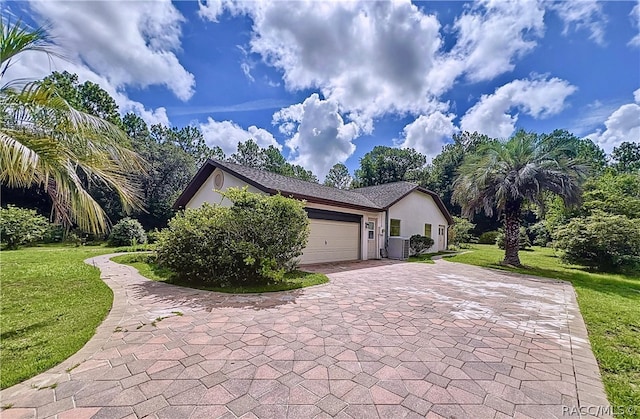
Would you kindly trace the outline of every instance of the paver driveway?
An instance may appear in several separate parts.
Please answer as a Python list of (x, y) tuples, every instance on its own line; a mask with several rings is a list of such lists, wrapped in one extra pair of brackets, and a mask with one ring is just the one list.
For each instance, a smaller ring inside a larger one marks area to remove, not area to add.
[(51, 371), (1, 393), (3, 405), (13, 404), (1, 417), (115, 418), (155, 416), (159, 418), (270, 417), (337, 417), (370, 418), (431, 417), (482, 418), (519, 417), (566, 417), (580, 406), (608, 405), (570, 284), (512, 275), (441, 261), (436, 264), (386, 263), (363, 269), (333, 267), (331, 283), (303, 290), (259, 296), (230, 296), (146, 281), (131, 268), (110, 262), (107, 255), (91, 259), (115, 293), (113, 310), (92, 341), (76, 355)]

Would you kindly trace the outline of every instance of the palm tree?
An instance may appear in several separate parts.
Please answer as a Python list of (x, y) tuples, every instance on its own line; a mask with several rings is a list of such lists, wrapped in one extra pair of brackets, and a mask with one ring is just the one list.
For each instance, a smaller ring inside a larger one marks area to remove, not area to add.
[(581, 184), (588, 172), (587, 165), (576, 159), (576, 142), (557, 143), (546, 137), (520, 131), (506, 142), (494, 140), (480, 146), (474, 154), (465, 158), (459, 170), (459, 175), (454, 183), (453, 200), (462, 207), (463, 215), (468, 217), (483, 210), (487, 216), (492, 216), (495, 210), (503, 217), (505, 234), (505, 255), (503, 263), (509, 265), (522, 266), (518, 255), (520, 221), (523, 205), (530, 203), (542, 206), (543, 192), (547, 191), (556, 194), (562, 198), (567, 206), (579, 203), (581, 196)]
[[(95, 233), (103, 233), (108, 230), (109, 221), (100, 205), (91, 197), (86, 188), (87, 183), (94, 182), (105, 184), (117, 192), (126, 210), (141, 206), (140, 195), (134, 179), (142, 170), (142, 160), (135, 152), (128, 148), (130, 141), (126, 134), (116, 126), (104, 120), (74, 109), (56, 92), (55, 88), (38, 81), (23, 82), (19, 81), (0, 86), (0, 182), (10, 187), (27, 188), (35, 186), (44, 188), (53, 201), (52, 219), (67, 226), (78, 225), (82, 230)], [(0, 21), (0, 81), (13, 60), (26, 51), (36, 51), (59, 56), (44, 29), (30, 29), (19, 21), (13, 24)]]

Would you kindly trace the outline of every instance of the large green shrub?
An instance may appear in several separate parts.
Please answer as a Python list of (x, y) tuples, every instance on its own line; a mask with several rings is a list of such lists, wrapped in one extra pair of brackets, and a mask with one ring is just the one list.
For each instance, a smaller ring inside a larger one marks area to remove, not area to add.
[(30, 244), (42, 240), (49, 229), (49, 224), (46, 218), (40, 215), (34, 210), (20, 208), (10, 205), (5, 208), (0, 208), (0, 241), (5, 244), (7, 249), (16, 249), (21, 246)]
[[(519, 230), (519, 249), (524, 250), (532, 246), (529, 238), (525, 227), (521, 226)], [(504, 229), (499, 229), (495, 242), (501, 250), (505, 248), (505, 238)]]
[(554, 233), (554, 239), (557, 247), (564, 250), (563, 259), (568, 262), (582, 265), (604, 271), (613, 271), (637, 268), (640, 264), (640, 223), (623, 215), (612, 215), (597, 210), (591, 216), (574, 218), (567, 225), (560, 228)]
[(430, 237), (417, 234), (410, 237), (410, 248), (413, 254), (417, 255), (421, 254), (433, 246), (434, 240)]
[(481, 244), (496, 244), (496, 239), (498, 236), (499, 232), (497, 231), (488, 231), (481, 234), (478, 239), (478, 243)]
[(143, 227), (138, 220), (127, 217), (121, 220), (115, 225), (113, 227), (110, 235), (108, 241), (109, 246), (130, 246), (136, 244), (143, 244), (147, 242), (147, 237)]
[(234, 204), (230, 207), (206, 204), (198, 209), (189, 209), (175, 216), (169, 223), (169, 227), (160, 234), (157, 250), (159, 263), (175, 272), (179, 279), (183, 281), (220, 286), (237, 286), (262, 284), (281, 279), (284, 273), (294, 267), (296, 258), (301, 255), (308, 239), (308, 219), (302, 202), (280, 196), (267, 196), (251, 193), (244, 189), (229, 188), (223, 195)]
[(450, 226), (448, 231), (449, 235), (448, 242), (450, 245), (459, 246), (477, 241), (471, 232), (475, 225), (465, 218), (458, 217), (454, 217), (454, 224)]

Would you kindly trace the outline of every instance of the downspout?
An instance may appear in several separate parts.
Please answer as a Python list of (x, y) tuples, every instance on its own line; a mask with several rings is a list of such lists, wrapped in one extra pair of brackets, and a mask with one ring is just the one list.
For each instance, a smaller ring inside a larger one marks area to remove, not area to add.
[(388, 247), (389, 227), (389, 218), (388, 209), (386, 209), (385, 212), (385, 219), (384, 240), (384, 257), (388, 259), (388, 250), (387, 252)]

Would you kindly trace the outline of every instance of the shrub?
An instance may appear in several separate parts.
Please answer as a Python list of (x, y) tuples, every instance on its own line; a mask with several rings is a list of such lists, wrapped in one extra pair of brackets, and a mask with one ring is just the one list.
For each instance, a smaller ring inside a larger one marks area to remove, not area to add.
[[(525, 227), (521, 225), (519, 232), (519, 249), (524, 250), (532, 246), (529, 238)], [(496, 239), (495, 244), (497, 244), (500, 249), (505, 249), (505, 239), (504, 230), (500, 229), (498, 232)]]
[(113, 226), (111, 233), (108, 239), (109, 246), (130, 246), (136, 244), (144, 244), (147, 240), (146, 234), (142, 226), (139, 221), (126, 217)]
[(49, 229), (49, 224), (46, 218), (40, 215), (34, 210), (20, 208), (10, 205), (5, 208), (0, 208), (0, 238), (2, 242), (6, 244), (7, 249), (16, 249), (23, 245), (27, 245), (42, 240)]
[(534, 236), (533, 243), (534, 245), (544, 247), (548, 245), (551, 241), (551, 236), (544, 222), (542, 221), (532, 225), (529, 229), (529, 232)]
[(478, 239), (478, 243), (481, 244), (496, 244), (496, 240), (498, 236), (499, 232), (497, 231), (489, 231), (481, 234)]
[(430, 248), (434, 244), (434, 240), (430, 237), (424, 236), (417, 234), (410, 237), (410, 247), (412, 254), (417, 255), (421, 254)]
[(630, 219), (623, 215), (612, 215), (597, 211), (590, 216), (572, 219), (567, 225), (560, 228), (554, 233), (554, 239), (558, 248), (564, 250), (563, 261), (578, 264), (604, 271), (613, 271), (637, 268), (640, 263), (640, 224), (637, 219)]
[(470, 231), (476, 226), (468, 220), (464, 218), (454, 217), (454, 223), (449, 229), (449, 237), (448, 244), (456, 246), (461, 246), (462, 244), (471, 243), (477, 241), (474, 237)]
[(308, 219), (302, 202), (280, 196), (267, 196), (251, 193), (244, 189), (230, 188), (222, 194), (234, 204), (230, 207), (206, 204), (198, 209), (189, 209), (176, 215), (169, 223), (169, 227), (161, 232), (158, 242), (158, 260), (161, 265), (172, 270), (180, 280), (223, 287), (264, 284), (281, 279), (286, 271), (293, 269), (297, 257), (301, 255), (308, 237)]

